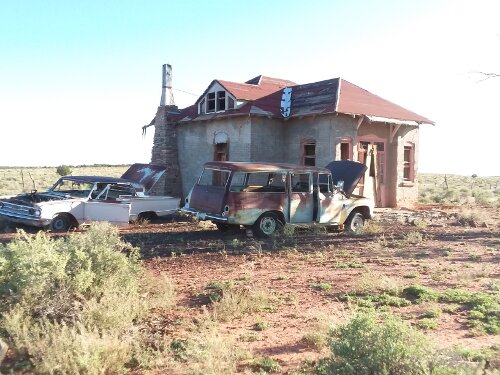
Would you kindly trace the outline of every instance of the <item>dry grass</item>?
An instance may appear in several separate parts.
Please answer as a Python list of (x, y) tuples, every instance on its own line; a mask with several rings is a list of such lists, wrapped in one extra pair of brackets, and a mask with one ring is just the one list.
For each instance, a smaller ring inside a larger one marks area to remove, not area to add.
[[(56, 167), (0, 167), (0, 195), (8, 195), (17, 194), (23, 192), (29, 192), (35, 189), (39, 191), (44, 191), (51, 187), (57, 180), (60, 176), (57, 174)], [(96, 175), (114, 177), (119, 177), (128, 169), (129, 165), (119, 165), (117, 166), (81, 166), (71, 167), (72, 175)]]
[(498, 206), (500, 203), (500, 176), (484, 177), (461, 176), (457, 175), (429, 174), (421, 174), (418, 176), (419, 184), (419, 202), (424, 203), (451, 204), (465, 204), (472, 205), (474, 204), (486, 206)]
[(223, 290), (222, 298), (213, 304), (213, 316), (216, 321), (228, 321), (232, 319), (238, 318), (244, 315), (264, 311), (268, 311), (273, 309), (274, 298), (268, 291), (255, 289), (248, 286), (238, 286), (229, 288)]

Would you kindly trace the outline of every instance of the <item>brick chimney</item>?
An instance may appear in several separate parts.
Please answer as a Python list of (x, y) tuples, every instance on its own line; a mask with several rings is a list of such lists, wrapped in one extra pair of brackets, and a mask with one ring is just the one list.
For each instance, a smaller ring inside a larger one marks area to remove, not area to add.
[[(155, 130), (152, 152), (152, 163), (157, 164), (166, 165), (166, 171), (164, 176), (155, 186), (153, 193), (160, 195), (168, 195), (182, 198), (182, 183), (179, 162), (177, 135), (177, 123), (172, 120), (172, 115), (180, 112), (174, 103), (172, 91), (172, 66), (164, 63), (162, 73), (162, 97), (154, 120)], [(166, 96), (169, 95), (169, 104), (166, 106)]]

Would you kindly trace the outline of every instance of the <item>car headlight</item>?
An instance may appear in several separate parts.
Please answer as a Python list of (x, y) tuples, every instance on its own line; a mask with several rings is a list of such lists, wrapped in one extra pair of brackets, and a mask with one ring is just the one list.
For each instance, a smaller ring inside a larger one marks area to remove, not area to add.
[(28, 210), (29, 214), (36, 217), (40, 217), (41, 213), (42, 212), (38, 209), (36, 209), (32, 208)]

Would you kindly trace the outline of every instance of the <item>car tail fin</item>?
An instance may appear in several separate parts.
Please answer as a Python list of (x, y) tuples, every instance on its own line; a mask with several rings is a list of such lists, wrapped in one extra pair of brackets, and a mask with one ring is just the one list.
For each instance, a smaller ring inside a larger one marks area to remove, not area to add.
[(152, 189), (152, 188), (158, 181), (162, 177), (166, 170), (166, 166), (162, 165), (147, 164), (135, 163), (122, 175), (122, 178), (139, 184), (143, 185), (146, 192)]

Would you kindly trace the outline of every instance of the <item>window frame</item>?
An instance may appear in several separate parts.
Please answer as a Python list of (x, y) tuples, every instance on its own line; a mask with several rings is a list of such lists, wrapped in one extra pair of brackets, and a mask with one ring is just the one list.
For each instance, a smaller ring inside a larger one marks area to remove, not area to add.
[(208, 92), (205, 95), (200, 101), (198, 105), (198, 114), (204, 114), (212, 113), (223, 112), (237, 108), (237, 100), (226, 90), (217, 90)]
[[(212, 113), (216, 112), (216, 92), (208, 92), (206, 98), (207, 103), (206, 106), (206, 113)], [(211, 97), (213, 94), (213, 98)], [(212, 107), (213, 105), (213, 109)]]
[(412, 142), (408, 142), (403, 145), (403, 182), (411, 183), (415, 182), (415, 144), (411, 143)]
[[(311, 138), (306, 138), (301, 141), (301, 159), (302, 165), (309, 166), (316, 166), (317, 150), (317, 144), (315, 139)], [(306, 154), (306, 147), (308, 146), (314, 146), (314, 153), (312, 154)], [(306, 160), (313, 160), (313, 164), (308, 164), (307, 165)]]
[[(338, 138), (338, 143), (337, 160), (353, 160), (353, 142), (352, 138), (348, 137), (341, 137), (343, 138)], [(347, 145), (347, 159), (342, 158), (342, 145)]]

